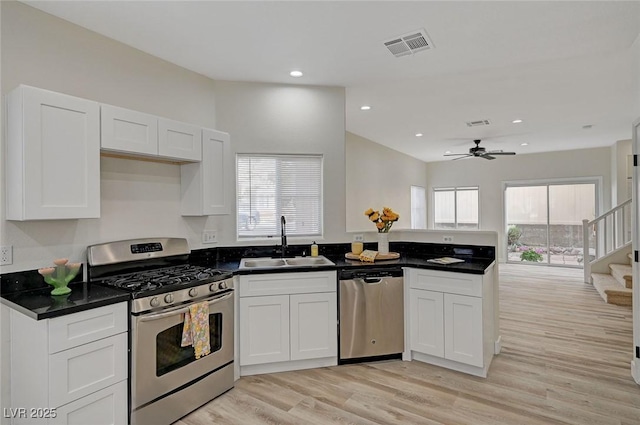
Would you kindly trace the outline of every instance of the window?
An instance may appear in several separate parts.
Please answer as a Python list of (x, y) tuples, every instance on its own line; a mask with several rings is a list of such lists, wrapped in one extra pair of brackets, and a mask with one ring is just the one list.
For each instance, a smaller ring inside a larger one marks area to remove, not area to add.
[(456, 188), (434, 188), (434, 229), (479, 229), (479, 216), (478, 187), (458, 187)]
[(238, 154), (237, 159), (237, 233), (239, 238), (253, 238), (280, 236), (280, 216), (286, 216), (286, 231), (288, 236), (320, 236), (322, 232), (322, 173), (323, 163), (321, 155), (252, 155)]
[(424, 187), (416, 186), (411, 186), (411, 229), (427, 229), (426, 220), (426, 196)]

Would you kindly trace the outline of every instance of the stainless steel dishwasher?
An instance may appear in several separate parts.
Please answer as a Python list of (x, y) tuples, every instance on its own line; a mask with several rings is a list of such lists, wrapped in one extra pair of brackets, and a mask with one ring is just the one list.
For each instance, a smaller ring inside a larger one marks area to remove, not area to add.
[(340, 348), (339, 363), (348, 363), (359, 361), (377, 360), (387, 358), (400, 358), (404, 347), (404, 305), (402, 268), (377, 268), (373, 266), (369, 268), (362, 268), (351, 270), (344, 270), (340, 273), (339, 292), (339, 335)]

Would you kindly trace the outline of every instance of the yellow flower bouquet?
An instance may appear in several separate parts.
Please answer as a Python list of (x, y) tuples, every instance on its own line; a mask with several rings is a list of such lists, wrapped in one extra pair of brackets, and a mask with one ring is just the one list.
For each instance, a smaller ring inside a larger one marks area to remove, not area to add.
[(391, 210), (390, 208), (384, 207), (381, 215), (379, 211), (375, 211), (370, 208), (363, 213), (371, 220), (371, 221), (375, 223), (379, 233), (388, 233), (390, 230), (394, 222), (398, 221), (399, 215)]

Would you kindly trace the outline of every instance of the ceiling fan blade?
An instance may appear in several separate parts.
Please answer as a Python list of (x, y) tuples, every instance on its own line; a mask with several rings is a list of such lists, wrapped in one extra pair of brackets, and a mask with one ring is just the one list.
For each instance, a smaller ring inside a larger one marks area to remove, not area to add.
[(442, 156), (469, 156), (469, 154), (445, 154)]
[(488, 152), (488, 154), (495, 155), (516, 155), (516, 153), (514, 152)]
[(467, 154), (466, 155), (458, 157), (459, 158), (454, 158), (451, 160), (455, 160), (464, 159), (469, 157), (473, 157), (473, 155)]
[(496, 158), (492, 156), (487, 154), (483, 154), (485, 155), (480, 155), (480, 157), (481, 157), (488, 160), (493, 160)]

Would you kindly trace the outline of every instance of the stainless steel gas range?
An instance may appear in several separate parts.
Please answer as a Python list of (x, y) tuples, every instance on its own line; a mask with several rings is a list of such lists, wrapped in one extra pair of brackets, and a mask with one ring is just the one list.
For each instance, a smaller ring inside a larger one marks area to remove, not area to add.
[[(234, 292), (231, 272), (187, 264), (190, 251), (186, 239), (174, 238), (156, 238), (118, 241), (88, 247), (88, 275), (92, 283), (120, 288), (131, 293), (130, 342), (130, 424), (135, 425), (159, 425), (171, 423), (233, 387), (234, 381), (233, 365), (234, 355)], [(201, 322), (206, 324), (206, 310), (208, 306), (208, 322), (210, 354), (197, 358), (193, 346), (182, 346), (185, 329), (185, 317), (194, 311), (191, 307), (197, 304)]]

